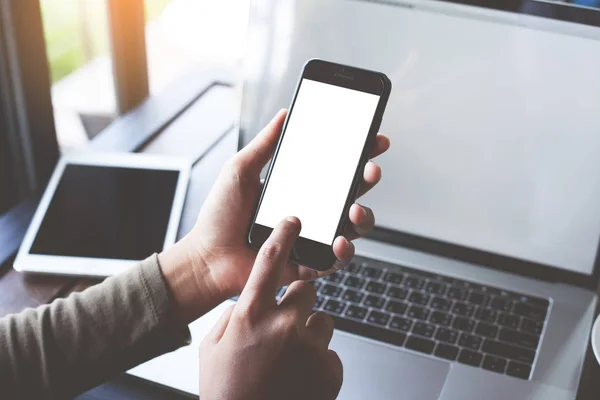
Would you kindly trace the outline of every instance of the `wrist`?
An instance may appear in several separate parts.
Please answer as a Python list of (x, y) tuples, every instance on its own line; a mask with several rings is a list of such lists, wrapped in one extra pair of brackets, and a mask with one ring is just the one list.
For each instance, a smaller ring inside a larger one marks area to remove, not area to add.
[(230, 297), (227, 292), (216, 283), (205, 257), (189, 241), (186, 237), (158, 255), (160, 266), (171, 295), (172, 310), (177, 324), (186, 325), (200, 317), (225, 300)]

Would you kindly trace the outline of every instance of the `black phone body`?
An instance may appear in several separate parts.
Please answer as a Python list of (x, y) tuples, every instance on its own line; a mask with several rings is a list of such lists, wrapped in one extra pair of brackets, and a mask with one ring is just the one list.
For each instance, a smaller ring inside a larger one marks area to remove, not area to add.
[(264, 186), (249, 229), (248, 240), (251, 247), (259, 249), (269, 236), (276, 225), (286, 216), (296, 216), (302, 221), (302, 229), (291, 256), (292, 261), (320, 271), (329, 269), (336, 260), (332, 247), (333, 242), (337, 236), (342, 235), (349, 221), (349, 209), (355, 200), (362, 179), (364, 167), (369, 159), (391, 90), (391, 83), (385, 74), (315, 59), (306, 62), (300, 78), (271, 163), (267, 173)]

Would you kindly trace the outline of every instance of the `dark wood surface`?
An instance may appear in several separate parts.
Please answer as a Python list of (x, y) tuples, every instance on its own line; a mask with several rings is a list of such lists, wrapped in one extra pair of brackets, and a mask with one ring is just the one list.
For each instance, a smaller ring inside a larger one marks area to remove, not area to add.
[(0, 216), (0, 267), (8, 260), (13, 257), (19, 247), (24, 236), (28, 225), (33, 216), (38, 200), (38, 196), (31, 196), (31, 197), (19, 203), (8, 212)]

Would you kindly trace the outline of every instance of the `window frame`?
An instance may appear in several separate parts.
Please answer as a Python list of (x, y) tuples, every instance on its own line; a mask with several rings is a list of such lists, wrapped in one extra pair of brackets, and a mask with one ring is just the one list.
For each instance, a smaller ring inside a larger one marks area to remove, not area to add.
[(39, 0), (0, 1), (0, 141), (8, 146), (2, 151), (10, 153), (10, 157), (6, 157), (1, 166), (9, 171), (4, 173), (7, 187), (1, 187), (0, 191), (13, 190), (17, 201), (24, 198), (44, 186), (50, 176), (59, 157), (59, 149), (55, 130), (54, 117), (51, 100), (50, 75), (46, 53)]
[(118, 115), (123, 115), (140, 104), (149, 96), (149, 81), (145, 29), (145, 0), (106, 0), (109, 30), (109, 35), (116, 101)]

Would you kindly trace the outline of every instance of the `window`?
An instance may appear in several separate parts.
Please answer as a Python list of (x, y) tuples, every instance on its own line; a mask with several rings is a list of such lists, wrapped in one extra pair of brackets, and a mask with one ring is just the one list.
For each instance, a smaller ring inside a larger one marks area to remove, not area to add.
[(150, 90), (152, 94), (158, 93), (174, 80), (194, 68), (221, 67), (234, 68), (239, 65), (244, 47), (249, 5), (249, 0), (145, 0), (146, 16), (146, 36)]
[[(121, 115), (133, 109), (150, 95), (157, 95), (174, 81), (183, 79), (185, 75), (225, 67), (228, 72), (239, 65), (245, 42), (245, 33), (250, 0), (20, 0), (0, 2), (0, 194), (0, 213), (35, 192), (39, 193), (52, 172), (60, 152), (80, 149)], [(166, 113), (163, 119), (144, 129), (161, 129), (161, 123), (167, 123), (169, 117)], [(189, 104), (186, 98), (180, 106), (185, 107)]]
[(67, 2), (63, 0), (40, 0), (47, 54), (51, 74), (52, 86), (52, 101), (58, 141), (62, 150), (67, 150), (81, 147), (108, 125), (116, 117), (116, 107), (113, 75), (111, 61), (108, 29), (107, 6), (106, 0), (74, 0)]

